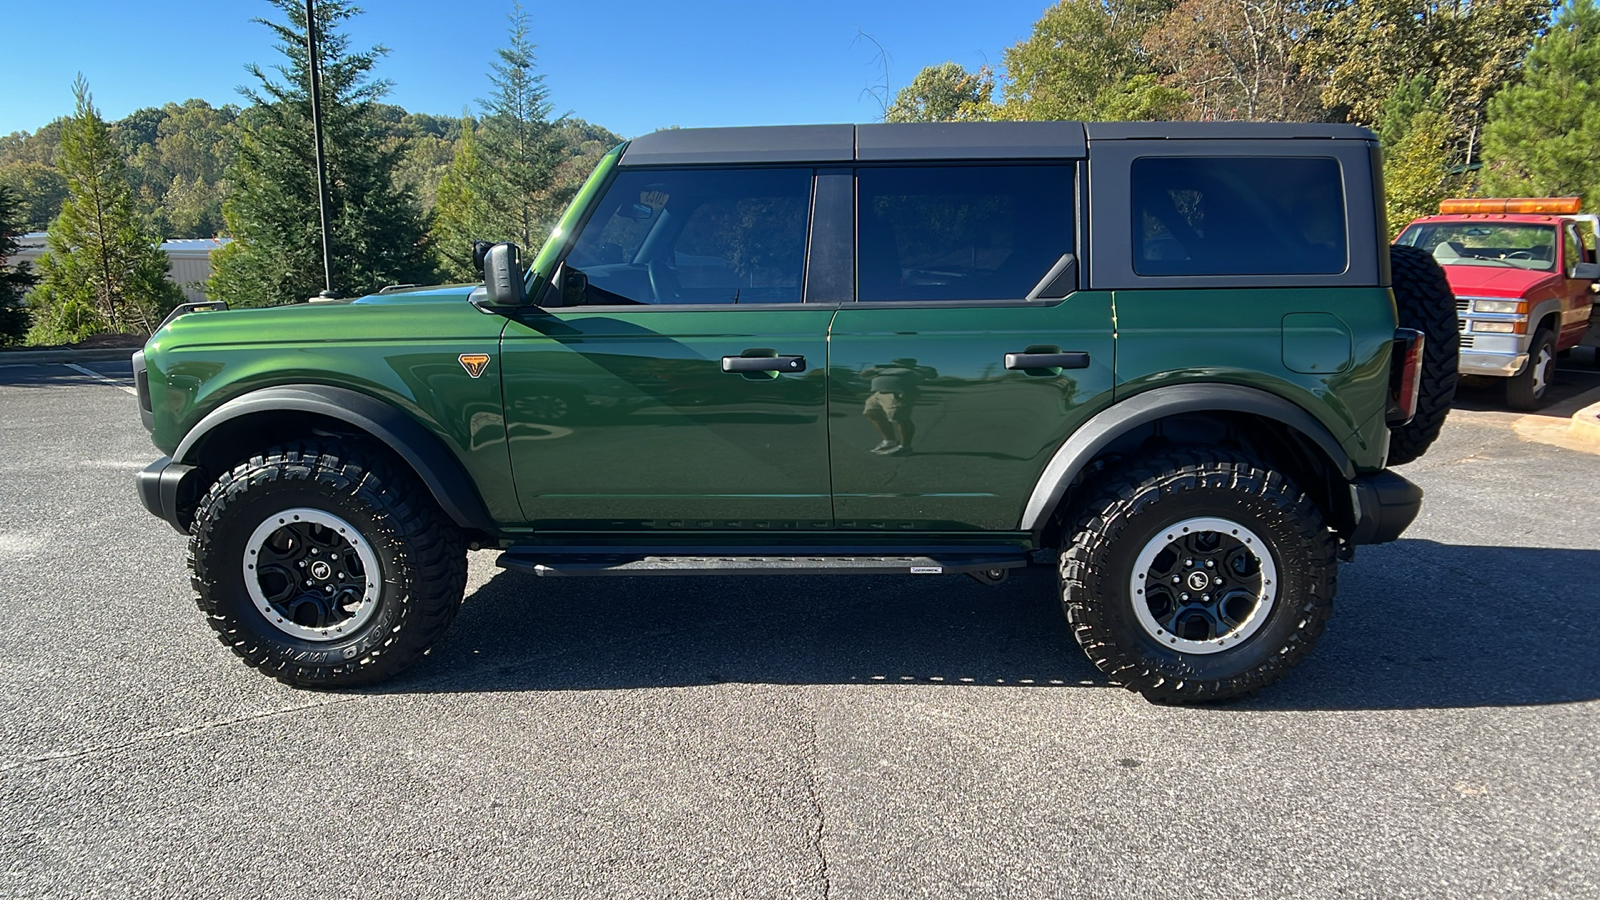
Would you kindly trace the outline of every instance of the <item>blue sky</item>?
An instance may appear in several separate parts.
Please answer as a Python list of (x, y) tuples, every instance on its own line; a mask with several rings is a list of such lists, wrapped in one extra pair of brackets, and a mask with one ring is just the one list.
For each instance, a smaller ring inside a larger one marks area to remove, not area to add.
[[(871, 47), (857, 32), (871, 34), (889, 51), (891, 83), (900, 88), (923, 66), (951, 60), (970, 67), (999, 62), (1002, 49), (1024, 38), (1049, 0), (846, 2), (839, 0), (781, 3), (674, 0), (561, 3), (527, 0), (533, 38), (556, 112), (570, 112), (630, 137), (662, 127), (872, 121), (880, 108), (863, 90), (883, 80)], [(264, 0), (74, 0), (0, 0), (0, 134), (35, 129), (72, 110), (71, 83), (80, 70), (89, 81), (96, 104), (107, 119), (121, 118), (137, 108), (198, 97), (215, 104), (241, 102), (235, 88), (247, 81), (244, 63), (276, 61), (267, 29), (248, 20), (276, 13)], [(381, 43), (391, 50), (377, 72), (396, 83), (388, 100), (418, 112), (454, 115), (488, 93), (487, 70), (495, 48), (504, 43), (511, 0), (368, 0), (348, 29), (358, 47)]]

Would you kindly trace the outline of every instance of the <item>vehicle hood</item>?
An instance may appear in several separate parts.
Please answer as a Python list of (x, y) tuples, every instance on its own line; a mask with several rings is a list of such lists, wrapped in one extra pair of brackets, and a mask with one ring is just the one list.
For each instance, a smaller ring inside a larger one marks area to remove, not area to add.
[(352, 300), (350, 304), (378, 304), (452, 300), (456, 299), (465, 300), (477, 284), (453, 284), (452, 285), (422, 286), (389, 289), (384, 292), (365, 296)]
[(1540, 288), (1560, 281), (1559, 275), (1551, 272), (1536, 272), (1517, 268), (1470, 265), (1447, 265), (1443, 267), (1453, 292), (1458, 295), (1488, 294), (1496, 296), (1518, 297), (1527, 295)]
[(220, 344), (308, 344), (350, 340), (436, 340), (481, 333), (490, 319), (466, 302), (475, 285), (452, 285), (425, 288), (392, 290), (345, 301), (291, 304), (273, 307), (191, 312), (176, 318), (156, 331), (146, 346), (148, 350), (181, 345), (190, 348)]

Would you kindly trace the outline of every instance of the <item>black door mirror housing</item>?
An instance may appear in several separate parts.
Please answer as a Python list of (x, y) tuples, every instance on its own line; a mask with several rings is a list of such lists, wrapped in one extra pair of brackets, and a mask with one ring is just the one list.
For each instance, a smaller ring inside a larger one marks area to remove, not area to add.
[(1581, 262), (1573, 266), (1570, 277), (1574, 279), (1580, 279), (1589, 280), (1600, 279), (1600, 263)]
[(520, 262), (520, 248), (514, 243), (500, 243), (492, 246), (484, 253), (484, 265), (486, 300), (488, 305), (498, 307), (517, 307), (526, 304), (526, 294), (523, 271)]

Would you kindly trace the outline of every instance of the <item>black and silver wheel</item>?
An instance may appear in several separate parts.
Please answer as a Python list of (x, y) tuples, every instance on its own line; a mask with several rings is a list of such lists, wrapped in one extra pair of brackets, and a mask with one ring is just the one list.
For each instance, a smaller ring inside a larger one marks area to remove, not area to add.
[(1528, 411), (1540, 409), (1545, 405), (1549, 387), (1553, 381), (1556, 365), (1556, 355), (1554, 337), (1549, 329), (1539, 328), (1530, 343), (1529, 359), (1522, 371), (1508, 379), (1506, 385), (1506, 397), (1508, 405), (1514, 409)]
[(247, 594), (269, 624), (290, 637), (311, 642), (335, 641), (361, 630), (376, 614), (380, 598), (379, 581), (381, 569), (371, 545), (361, 537), (355, 526), (334, 515), (309, 507), (295, 507), (269, 516), (247, 538), (242, 575)]
[(1276, 597), (1277, 567), (1261, 538), (1244, 525), (1230, 519), (1211, 516), (1180, 520), (1151, 537), (1137, 555), (1128, 588), (1136, 619), (1150, 638), (1182, 653), (1210, 655), (1249, 640), (1269, 618)]
[(1310, 652), (1328, 617), (1336, 584), (1335, 541), (1315, 503), (1283, 475), (1232, 451), (1197, 448), (1148, 456), (1107, 473), (1097, 492), (1079, 506), (1060, 563), (1062, 602), (1076, 640), (1094, 664), (1115, 681), (1160, 703), (1220, 700), (1251, 694), (1280, 678)]
[(248, 663), (287, 683), (302, 686), (341, 686), (372, 683), (394, 675), (425, 654), (450, 623), (465, 591), (465, 547), (459, 532), (446, 522), (426, 490), (408, 473), (350, 445), (307, 443), (273, 449), (232, 469), (213, 484), (197, 510), (191, 530), (190, 561), (199, 606), (223, 642)]

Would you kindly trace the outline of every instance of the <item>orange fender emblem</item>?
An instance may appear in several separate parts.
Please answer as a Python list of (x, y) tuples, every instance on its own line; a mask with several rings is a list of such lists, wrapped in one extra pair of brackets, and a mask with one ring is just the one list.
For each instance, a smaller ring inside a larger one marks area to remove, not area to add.
[(486, 369), (491, 358), (488, 354), (479, 353), (461, 354), (458, 358), (460, 363), (470, 376), (475, 379), (480, 377)]

